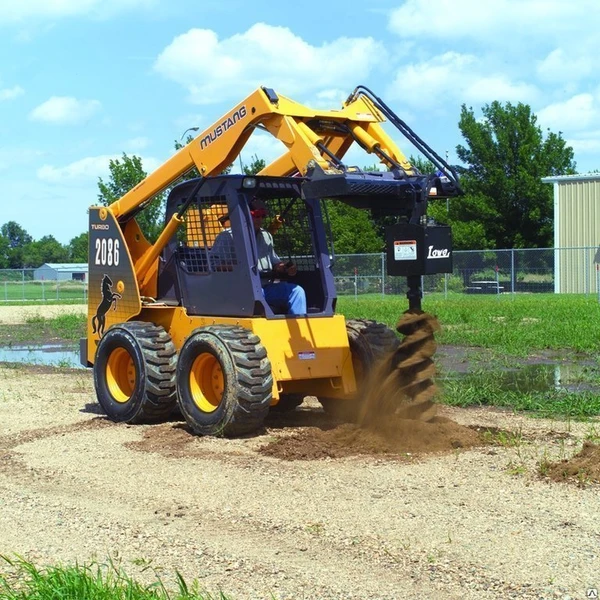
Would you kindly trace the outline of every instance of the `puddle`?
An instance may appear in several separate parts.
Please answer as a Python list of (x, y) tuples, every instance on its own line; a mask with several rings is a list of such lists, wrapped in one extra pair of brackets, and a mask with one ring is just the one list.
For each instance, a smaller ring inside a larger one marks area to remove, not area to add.
[(464, 378), (472, 378), (493, 380), (495, 384), (505, 390), (524, 393), (558, 391), (577, 392), (590, 392), (600, 394), (600, 371), (597, 367), (586, 364), (563, 363), (559, 364), (545, 363), (535, 363), (521, 366), (517, 368), (500, 370), (471, 372), (465, 371), (449, 371), (442, 375), (440, 380), (460, 380)]
[(79, 357), (79, 348), (67, 346), (46, 344), (48, 345), (38, 345), (0, 347), (0, 362), (8, 362), (50, 366), (76, 368), (85, 368), (80, 364)]

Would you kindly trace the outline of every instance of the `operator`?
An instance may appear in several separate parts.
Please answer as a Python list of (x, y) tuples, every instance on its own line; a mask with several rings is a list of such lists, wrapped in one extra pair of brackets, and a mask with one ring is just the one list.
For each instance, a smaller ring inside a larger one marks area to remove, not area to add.
[[(249, 205), (255, 233), (258, 259), (258, 268), (265, 300), (272, 307), (284, 307), (287, 314), (296, 315), (306, 315), (307, 307), (305, 291), (300, 285), (286, 281), (280, 279), (287, 276), (294, 277), (297, 272), (297, 267), (292, 262), (285, 264), (275, 252), (272, 234), (263, 228), (263, 222), (268, 213), (265, 205), (259, 198), (253, 198)], [(222, 258), (234, 256), (232, 234), (230, 228), (224, 230), (218, 235), (210, 252), (211, 258), (216, 270), (231, 269), (232, 265), (227, 266)]]

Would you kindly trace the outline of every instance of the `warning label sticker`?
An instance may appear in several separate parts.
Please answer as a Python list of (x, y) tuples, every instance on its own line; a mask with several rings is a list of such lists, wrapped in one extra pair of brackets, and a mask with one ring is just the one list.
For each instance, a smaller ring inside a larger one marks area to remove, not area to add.
[(394, 260), (400, 261), (417, 260), (417, 244), (416, 240), (402, 240), (400, 241), (394, 241)]

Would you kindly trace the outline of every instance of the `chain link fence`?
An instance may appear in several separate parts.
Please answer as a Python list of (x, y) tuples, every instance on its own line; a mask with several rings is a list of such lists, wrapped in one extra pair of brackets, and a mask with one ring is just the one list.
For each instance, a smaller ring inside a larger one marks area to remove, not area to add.
[(0, 303), (23, 302), (56, 302), (87, 303), (87, 282), (72, 280), (34, 280), (34, 269), (0, 269)]
[[(600, 249), (593, 247), (566, 248), (454, 251), (453, 256), (453, 273), (423, 276), (423, 292), (479, 294), (520, 293), (564, 293), (597, 294), (600, 301)], [(407, 290), (405, 277), (391, 277), (387, 275), (386, 255), (382, 253), (370, 254), (336, 255), (333, 268), (338, 295), (389, 294), (405, 294)], [(18, 270), (0, 270), (0, 302), (4, 303), (28, 301), (87, 302), (87, 282), (71, 280), (34, 280), (34, 269)]]
[[(565, 293), (596, 294), (600, 297), (600, 249), (593, 247), (566, 248), (453, 251), (453, 273), (423, 276), (422, 283), (424, 292), (479, 294), (520, 293)], [(386, 254), (336, 255), (333, 270), (339, 295), (380, 294), (406, 294), (405, 277), (391, 277), (386, 274)]]

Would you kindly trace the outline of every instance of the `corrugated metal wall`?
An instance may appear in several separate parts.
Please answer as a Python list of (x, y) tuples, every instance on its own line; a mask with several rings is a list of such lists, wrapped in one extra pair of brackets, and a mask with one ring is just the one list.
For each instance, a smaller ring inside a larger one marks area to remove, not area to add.
[[(600, 244), (600, 174), (597, 179), (558, 182), (558, 201), (556, 207), (556, 226), (558, 226), (558, 247), (562, 249), (580, 247), (591, 247), (598, 248)], [(559, 266), (560, 280), (558, 291), (562, 293), (588, 293), (596, 288), (598, 263), (596, 262), (600, 257), (594, 252), (590, 251), (589, 255), (580, 255), (580, 259), (574, 263), (571, 253), (559, 252), (557, 258), (557, 262)]]

